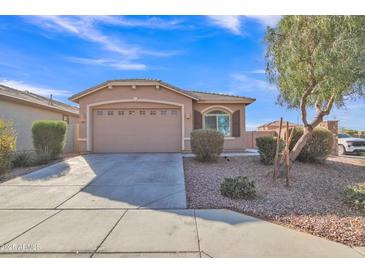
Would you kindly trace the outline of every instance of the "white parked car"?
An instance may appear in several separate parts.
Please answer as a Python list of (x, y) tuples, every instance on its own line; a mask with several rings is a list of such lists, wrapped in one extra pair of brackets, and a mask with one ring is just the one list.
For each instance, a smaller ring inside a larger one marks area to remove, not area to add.
[(361, 152), (365, 152), (365, 139), (361, 138), (355, 138), (347, 134), (341, 133), (339, 134), (338, 135), (338, 153), (339, 155), (343, 155), (347, 153), (353, 153), (358, 154)]

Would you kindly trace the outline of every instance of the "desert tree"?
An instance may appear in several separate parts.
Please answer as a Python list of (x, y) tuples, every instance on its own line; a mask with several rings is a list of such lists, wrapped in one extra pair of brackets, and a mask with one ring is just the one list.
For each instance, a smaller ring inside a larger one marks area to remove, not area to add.
[[(296, 108), (300, 110), (303, 127), (303, 134), (290, 153), (290, 163), (293, 163), (311, 136), (314, 128), (322, 122), (325, 116), (329, 114), (334, 106), (343, 107), (348, 100), (356, 98), (364, 98), (365, 74), (365, 16), (283, 16), (276, 27), (267, 29), (265, 39), (266, 47), (266, 73), (270, 82), (275, 84), (279, 90), (278, 103), (289, 108)], [(313, 119), (309, 120), (307, 112), (312, 108), (316, 111)]]

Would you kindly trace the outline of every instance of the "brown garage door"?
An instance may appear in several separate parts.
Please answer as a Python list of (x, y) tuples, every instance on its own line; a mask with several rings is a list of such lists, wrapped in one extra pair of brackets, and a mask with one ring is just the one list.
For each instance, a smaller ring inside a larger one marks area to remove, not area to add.
[(167, 109), (159, 108), (157, 109), (97, 109), (93, 110), (93, 151), (100, 153), (129, 152), (176, 152), (181, 151), (181, 114), (180, 109)]

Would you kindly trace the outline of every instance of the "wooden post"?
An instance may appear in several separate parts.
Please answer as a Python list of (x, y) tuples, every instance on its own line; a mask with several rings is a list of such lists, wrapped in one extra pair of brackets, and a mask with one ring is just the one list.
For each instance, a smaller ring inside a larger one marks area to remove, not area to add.
[(289, 137), (287, 141), (287, 150), (286, 167), (286, 185), (289, 186), (289, 174), (291, 166), (290, 165), (290, 144), (292, 139), (294, 135), (295, 127), (293, 127), (290, 133)]
[(275, 156), (274, 161), (274, 170), (273, 177), (274, 181), (276, 180), (278, 173), (277, 175), (278, 166), (277, 168), (278, 163), (279, 153), (280, 146), (281, 134), (283, 118), (281, 116), (280, 121), (279, 130), (279, 134), (277, 140)]
[(285, 150), (285, 156), (286, 174), (286, 185), (289, 186), (289, 122), (286, 122), (286, 128), (285, 143), (286, 141)]

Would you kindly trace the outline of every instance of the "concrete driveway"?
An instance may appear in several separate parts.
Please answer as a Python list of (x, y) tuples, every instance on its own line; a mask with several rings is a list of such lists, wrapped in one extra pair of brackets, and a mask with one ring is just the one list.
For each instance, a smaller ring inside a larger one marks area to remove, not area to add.
[(115, 154), (78, 156), (12, 180), (0, 184), (0, 257), (238, 257), (362, 257), (365, 253), (364, 248), (352, 248), (280, 226), (258, 219), (227, 210), (186, 209), (186, 200), (182, 159), (181, 154)]
[(92, 155), (79, 156), (56, 164), (21, 177), (2, 183), (0, 189), (0, 197), (8, 197), (0, 200), (0, 208), (17, 209), (92, 209), (110, 209), (139, 208), (143, 207), (154, 208), (186, 208), (186, 199), (182, 158), (180, 154), (111, 154), (107, 155), (96, 154)]

